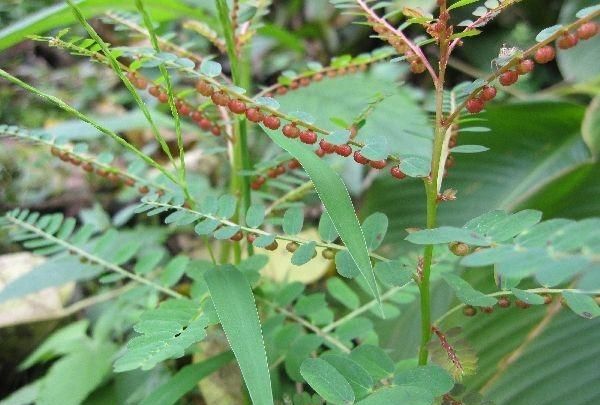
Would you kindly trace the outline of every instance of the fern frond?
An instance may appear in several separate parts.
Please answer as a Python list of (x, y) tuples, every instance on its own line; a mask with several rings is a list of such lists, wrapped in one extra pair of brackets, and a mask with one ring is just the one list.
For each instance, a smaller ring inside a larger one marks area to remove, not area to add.
[(142, 284), (147, 285), (172, 297), (178, 298), (182, 297), (179, 293), (156, 283), (140, 275), (128, 271), (120, 266), (134, 257), (140, 247), (139, 243), (135, 241), (115, 247), (115, 234), (109, 231), (101, 235), (96, 235), (93, 226), (87, 224), (77, 230), (75, 218), (64, 218), (61, 213), (44, 215), (26, 210), (16, 209), (6, 213), (3, 217), (3, 225), (11, 228), (8, 238), (41, 255), (55, 255), (67, 252), (77, 256), (84, 260)]
[(121, 182), (130, 187), (137, 186), (139, 192), (144, 194), (152, 191), (162, 193), (166, 193), (169, 189), (165, 186), (153, 181), (149, 181), (144, 178), (140, 174), (148, 171), (146, 166), (141, 166), (137, 163), (132, 163), (127, 170), (121, 168), (111, 164), (113, 159), (112, 155), (105, 153), (98, 156), (93, 155), (88, 152), (88, 145), (84, 143), (79, 143), (75, 144), (58, 142), (50, 135), (41, 131), (30, 131), (19, 127), (0, 124), (0, 137), (13, 137), (24, 141), (38, 144), (49, 147), (52, 154), (63, 161), (80, 167), (85, 171), (90, 173), (94, 172), (99, 175), (107, 178), (116, 182)]

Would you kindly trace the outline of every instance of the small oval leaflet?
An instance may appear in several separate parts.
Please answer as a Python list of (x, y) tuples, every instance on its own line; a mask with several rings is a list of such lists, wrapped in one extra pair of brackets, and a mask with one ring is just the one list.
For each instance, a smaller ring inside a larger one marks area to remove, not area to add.
[(222, 66), (217, 62), (210, 60), (206, 59), (202, 61), (200, 68), (200, 73), (201, 73), (209, 77), (215, 77), (220, 75), (222, 71)]

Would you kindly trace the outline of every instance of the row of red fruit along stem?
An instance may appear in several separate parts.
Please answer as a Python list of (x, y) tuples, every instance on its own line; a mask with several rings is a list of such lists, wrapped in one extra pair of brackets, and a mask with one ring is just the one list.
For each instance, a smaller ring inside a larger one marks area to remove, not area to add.
[[(180, 99), (175, 99), (175, 106), (179, 114), (190, 118), (203, 130), (211, 133), (216, 136), (221, 135), (222, 131), (221, 127), (210, 119), (201, 111), (193, 108), (186, 102)], [(168, 103), (168, 95), (162, 87), (157, 85), (148, 87), (148, 80), (134, 72), (128, 72), (128, 78), (135, 87), (141, 90), (148, 90), (149, 94), (158, 99), (159, 102), (164, 103)]]
[[(552, 46), (547, 45), (538, 49), (534, 56), (534, 60), (528, 59), (524, 59), (517, 64), (514, 70), (509, 70), (501, 74), (498, 79), (499, 83), (503, 86), (510, 86), (518, 81), (519, 76), (531, 73), (534, 69), (535, 63), (544, 64), (551, 62), (556, 57), (556, 51)], [(598, 23), (594, 22), (586, 22), (579, 27), (575, 33), (567, 32), (556, 40), (556, 45), (563, 50), (569, 49), (577, 45), (580, 40), (588, 40), (597, 34), (600, 29)], [(468, 100), (466, 104), (466, 109), (471, 113), (480, 113), (484, 108), (486, 103), (491, 100), (496, 96), (496, 89), (492, 86), (484, 86), (480, 92), (475, 97)]]

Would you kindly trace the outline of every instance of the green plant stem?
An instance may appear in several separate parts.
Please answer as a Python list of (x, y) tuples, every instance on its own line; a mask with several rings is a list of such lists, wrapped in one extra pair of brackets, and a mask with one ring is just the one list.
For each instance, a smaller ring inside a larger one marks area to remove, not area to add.
[[(448, 37), (441, 37), (439, 41), (440, 53), (437, 79), (435, 81), (435, 93), (436, 101), (435, 124), (431, 170), (431, 174), (425, 181), (427, 215), (426, 220), (427, 229), (435, 228), (437, 223), (438, 191), (438, 180), (441, 175), (440, 170), (441, 160), (446, 129), (443, 125), (443, 110), (445, 77), (448, 55)], [(419, 277), (420, 304), (421, 314), (421, 340), (418, 358), (419, 365), (426, 365), (428, 361), (428, 351), (427, 346), (431, 337), (431, 296), (430, 279), (434, 245), (427, 245), (424, 249), (422, 267)], [(446, 1), (441, 1), (440, 6), (440, 15), (446, 12)]]
[[(243, 116), (237, 117), (234, 129), (235, 133), (233, 139), (233, 156), (231, 180), (232, 191), (234, 195), (239, 195), (241, 199), (241, 207), (245, 213), (251, 205), (251, 195), (249, 177), (240, 175), (240, 172), (250, 169), (250, 161), (247, 142), (247, 121)], [(234, 85), (244, 88), (249, 88), (250, 84), (250, 73), (248, 68), (248, 64), (245, 57), (247, 53), (243, 51), (237, 52), (235, 43), (233, 22), (230, 17), (229, 9), (225, 0), (218, 0), (217, 5), (220, 21), (224, 31), (227, 48), (228, 57), (230, 61), (232, 77)], [(241, 257), (241, 249), (239, 244), (234, 244), (234, 254), (236, 263), (240, 261)], [(235, 222), (241, 223), (242, 217), (240, 213), (240, 206), (238, 206), (234, 217)], [(248, 244), (248, 255), (253, 255), (253, 248), (251, 244)]]
[(149, 165), (157, 169), (176, 185), (180, 185), (178, 179), (170, 173), (161, 165), (129, 143), (114, 132), (104, 127), (98, 123), (69, 105), (60, 99), (44, 92), (24, 82), (0, 68), (0, 76), (30, 92), (37, 95), (50, 102), (84, 122), (88, 123), (101, 132), (110, 137), (120, 145), (130, 151)]

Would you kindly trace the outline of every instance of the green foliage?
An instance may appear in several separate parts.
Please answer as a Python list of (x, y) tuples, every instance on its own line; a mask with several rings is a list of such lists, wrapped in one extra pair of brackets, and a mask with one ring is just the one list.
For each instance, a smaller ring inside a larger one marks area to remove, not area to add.
[[(23, 39), (26, 33), (53, 35), (31, 37), (37, 42), (35, 57), (26, 48), (0, 72), (7, 85), (0, 93), (11, 100), (0, 112), (8, 123), (30, 110), (39, 117), (18, 126), (1, 124), (0, 184), (16, 185), (0, 219), (7, 253), (20, 246), (50, 260), (9, 280), (0, 291), (0, 301), (24, 306), (23, 297), (61, 287), (61, 300), (47, 318), (74, 316), (78, 319), (55, 331), (20, 364), (40, 376), (1, 403), (119, 403), (232, 402), (314, 404), (485, 404), (488, 397), (498, 403), (590, 403), (599, 397), (593, 343), (597, 340), (598, 256), (598, 105), (597, 70), (593, 60), (599, 36), (584, 39), (581, 24), (600, 18), (598, 6), (586, 0), (565, 1), (559, 16), (529, 17), (536, 9), (521, 1), (390, 2), (347, 0), (272, 5), (269, 0), (184, 4), (139, 0), (126, 4), (104, 0), (87, 0), (44, 8), (29, 17), (15, 19), (24, 5), (8, 14), (18, 22), (0, 31), (0, 50)], [(512, 86), (495, 84), (507, 70), (521, 70), (543, 45), (556, 48), (558, 69), (539, 65)], [(242, 376), (226, 375), (226, 384), (211, 374), (234, 359)], [(573, 50), (560, 46), (567, 31), (582, 38)], [(27, 177), (35, 172), (47, 192), (37, 193)], [(525, 24), (497, 16), (517, 9)], [(495, 101), (484, 97), (490, 86), (497, 86)], [(15, 85), (41, 100), (11, 92)], [(556, 87), (553, 75), (559, 70), (566, 81)], [(87, 19), (94, 15), (107, 24), (101, 26)], [(461, 48), (461, 64), (450, 56)], [(39, 100), (62, 112), (55, 116)], [(79, 27), (54, 31), (75, 21)], [(27, 59), (27, 70), (15, 64)], [(63, 122), (64, 114), (79, 120)]]

